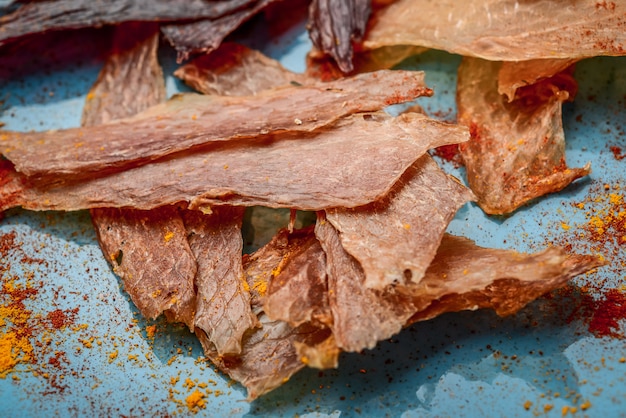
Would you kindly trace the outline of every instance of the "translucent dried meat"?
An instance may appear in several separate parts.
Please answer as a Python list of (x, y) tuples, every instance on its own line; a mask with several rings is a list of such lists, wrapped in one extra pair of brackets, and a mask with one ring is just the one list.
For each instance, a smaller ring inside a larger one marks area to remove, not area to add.
[(382, 199), (363, 207), (347, 209), (343, 208), (334, 208), (326, 210), (327, 220), (338, 230), (342, 245), (362, 266), (365, 274), (364, 286), (381, 290), (392, 284), (415, 283), (419, 282), (435, 254), (443, 233), (459, 208), (467, 202), (473, 199), (473, 194), (459, 182), (452, 179), (442, 171), (429, 155), (425, 155), (408, 169), (390, 192)]
[(309, 35), (313, 43), (318, 49), (331, 55), (335, 60), (342, 71), (347, 73), (352, 71), (353, 42), (362, 40), (371, 11), (371, 0), (312, 0), (309, 11)]
[(240, 97), (211, 96), (192, 94), (177, 96), (163, 105), (157, 105), (134, 117), (92, 128), (87, 127), (35, 133), (0, 132), (5, 156), (13, 162), (17, 170), (29, 176), (53, 176), (92, 177), (94, 172), (110, 171), (143, 163), (196, 146), (239, 138), (251, 138), (279, 131), (309, 132), (333, 122), (339, 118), (357, 112), (379, 110), (388, 105), (409, 101), (423, 95), (431, 95), (432, 91), (423, 84), (424, 72), (404, 71), (379, 71), (333, 82), (304, 86), (291, 86), (262, 92), (254, 96)]
[(498, 93), (506, 95), (509, 101), (513, 101), (517, 90), (523, 87), (532, 85), (546, 79), (551, 78), (573, 67), (577, 59), (540, 59), (515, 62), (503, 62), (498, 73)]
[(215, 207), (211, 214), (206, 215), (199, 211), (186, 210), (181, 213), (187, 233), (188, 242), (197, 264), (197, 271), (195, 283), (197, 291), (197, 303), (195, 307), (194, 328), (203, 330), (206, 336), (205, 344), (212, 344), (218, 356), (241, 353), (241, 343), (244, 333), (257, 325), (257, 318), (252, 312), (250, 304), (250, 294), (247, 290), (248, 285), (242, 281), (243, 271), (241, 255), (243, 246), (241, 230), (244, 208)]
[(447, 51), (453, 53), (497, 61), (520, 61), (534, 59), (581, 58), (602, 55), (626, 55), (626, 4), (623, 0), (613, 2), (582, 0), (521, 2), (516, 0), (429, 1), (415, 0), (396, 0), (387, 7), (379, 10), (373, 14), (363, 44), (366, 49), (395, 45), (414, 45)]
[(561, 287), (569, 280), (578, 275), (605, 264), (601, 258), (596, 256), (569, 254), (562, 248), (552, 247), (534, 254), (524, 254), (509, 250), (482, 248), (467, 238), (445, 235), (434, 260), (422, 281), (410, 290), (417, 312), (410, 321), (426, 320), (447, 312), (485, 308), (493, 309), (501, 316), (513, 314), (536, 298), (554, 289)]
[[(220, 204), (253, 206), (284, 207), (307, 210), (316, 210), (339, 206), (352, 207), (364, 205), (384, 196), (407, 168), (430, 148), (451, 143), (463, 142), (469, 137), (466, 129), (423, 118), (420, 114), (405, 114), (394, 118), (383, 113), (372, 114), (358, 114), (342, 119), (331, 127), (311, 133), (292, 133), (276, 135), (273, 139), (245, 141), (223, 142), (206, 149), (173, 158), (165, 159), (107, 176), (71, 182), (38, 183), (6, 168), (2, 174), (2, 182), (7, 184), (0, 189), (0, 209), (18, 206), (35, 210), (74, 210), (95, 207), (132, 207), (145, 209), (188, 200), (191, 209)], [(423, 126), (440, 126), (439, 136), (424, 136)]]
[[(125, 289), (144, 317), (153, 319), (164, 312), (170, 321), (183, 322), (193, 329), (195, 304), (194, 278), (197, 270), (195, 259), (188, 244), (186, 230), (175, 206), (164, 206), (154, 210), (148, 211), (128, 209), (105, 208), (99, 209), (98, 221), (95, 225), (98, 240), (103, 252), (113, 267), (114, 272), (123, 280)], [(121, 218), (125, 222), (117, 222)], [(165, 246), (166, 250), (160, 251)]]
[(293, 84), (304, 84), (315, 82), (304, 75), (287, 70), (277, 61), (269, 58), (259, 52), (242, 45), (234, 43), (225, 43), (212, 53), (197, 58), (177, 69), (174, 74), (192, 88), (204, 94), (210, 94), (232, 96), (244, 96), (253, 95), (267, 89)]
[[(478, 199), (478, 203), (484, 211), (490, 214), (502, 214), (511, 212), (530, 200), (545, 194), (561, 190), (573, 181), (589, 173), (589, 167), (571, 169), (566, 166), (564, 134), (562, 124), (562, 102), (570, 98), (570, 93), (549, 80), (526, 87), (523, 96), (510, 103), (506, 98), (498, 93), (497, 78), (501, 63), (465, 57), (459, 67), (457, 96), (458, 122), (470, 128), (472, 139), (459, 147), (467, 170), (468, 183)], [(576, 85), (570, 75), (568, 85)]]
[(208, 18), (217, 18), (227, 15), (255, 2), (254, 0), (230, 0), (214, 1), (192, 0), (119, 0), (94, 1), (78, 0), (47, 0), (31, 2), (24, 4), (12, 13), (8, 15), (0, 17), (0, 45), (23, 36), (52, 30), (71, 29), (121, 23), (131, 21), (169, 21)]

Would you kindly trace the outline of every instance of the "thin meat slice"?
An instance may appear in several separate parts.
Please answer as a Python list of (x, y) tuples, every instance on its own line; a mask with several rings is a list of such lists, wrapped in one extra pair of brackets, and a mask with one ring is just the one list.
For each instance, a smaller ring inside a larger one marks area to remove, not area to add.
[[(577, 59), (539, 59), (533, 60), (514, 62), (503, 62), (498, 73), (498, 92), (507, 96), (509, 103), (515, 99), (517, 90), (523, 87), (532, 85), (546, 79), (552, 78), (561, 73), (568, 73), (567, 69), (572, 69)], [(571, 87), (568, 89), (563, 89), (569, 91)]]
[[(452, 143), (458, 143), (469, 139), (466, 128), (435, 121), (415, 113), (407, 113), (394, 118), (383, 113), (354, 115), (341, 120), (331, 127), (310, 133), (276, 135), (273, 140), (238, 141), (218, 144), (204, 151), (191, 153), (101, 177), (73, 182), (37, 183), (9, 170), (3, 177), (19, 178), (21, 182), (11, 182), (12, 187), (0, 188), (0, 209), (18, 205), (35, 210), (74, 210), (95, 207), (132, 207), (146, 209), (183, 201), (190, 202), (190, 209), (223, 204), (253, 206), (284, 207), (306, 210), (315, 210), (333, 207), (352, 207), (364, 205), (383, 197), (409, 166), (430, 148)], [(438, 135), (431, 135), (434, 127)]]
[(364, 48), (369, 49), (393, 45), (414, 45), (447, 51), (453, 53), (496, 61), (521, 61), (535, 59), (580, 58), (603, 55), (618, 56), (626, 54), (626, 4), (623, 0), (615, 2), (587, 0), (548, 1), (486, 0), (457, 1), (453, 0), (429, 1), (415, 0), (397, 0), (373, 14), (363, 44)]
[(222, 42), (226, 37), (240, 26), (262, 10), (267, 6), (278, 0), (259, 0), (257, 1), (248, 1), (249, 5), (246, 7), (215, 19), (207, 19), (189, 23), (175, 24), (164, 25), (161, 29), (165, 37), (176, 50), (178, 54), (177, 61), (181, 62), (187, 59), (192, 54), (208, 53), (218, 48)]
[(166, 100), (165, 82), (162, 69), (158, 61), (157, 54), (159, 38), (158, 33), (158, 24), (131, 22), (117, 26), (113, 34), (113, 43), (112, 48), (96, 81), (87, 95), (81, 122), (81, 126), (95, 126), (134, 115)]
[(315, 81), (304, 75), (287, 70), (277, 61), (269, 58), (259, 52), (242, 45), (234, 43), (224, 43), (216, 50), (209, 54), (200, 56), (176, 70), (174, 74), (192, 88), (204, 94), (235, 96), (245, 96), (254, 95), (264, 90), (291, 84), (310, 84)]
[(264, 91), (254, 96), (238, 97), (211, 96), (192, 94), (177, 96), (164, 104), (155, 106), (134, 117), (96, 127), (85, 127), (34, 133), (0, 132), (5, 157), (13, 162), (17, 170), (29, 176), (40, 177), (93, 177), (94, 172), (113, 171), (143, 163), (196, 146), (240, 138), (250, 138), (283, 131), (310, 132), (352, 113), (379, 110), (388, 105), (409, 101), (424, 95), (431, 95), (433, 91), (424, 86), (424, 72), (383, 70), (331, 82), (305, 86), (291, 86)]
[(338, 231), (326, 220), (322, 217), (316, 222), (315, 233), (326, 255), (328, 282), (328, 300), (333, 320), (331, 327), (337, 346), (344, 351), (355, 352), (373, 348), (379, 341), (386, 339), (398, 333), (415, 312), (410, 297), (402, 295), (391, 288), (381, 291), (366, 288), (364, 284), (365, 276), (363, 269), (356, 259), (346, 252), (341, 243)]
[(186, 0), (114, 0), (99, 1), (79, 0), (48, 0), (42, 1), (30, 2), (21, 6), (11, 14), (0, 17), (0, 45), (24, 36), (53, 30), (70, 29), (99, 26), (107, 24), (117, 24), (130, 21), (170, 21), (209, 18), (215, 19), (227, 15), (256, 2), (255, 0), (224, 0), (220, 1)]
[(467, 170), (468, 183), (478, 199), (478, 203), (485, 212), (491, 214), (502, 214), (511, 212), (532, 199), (562, 189), (576, 179), (589, 174), (589, 167), (570, 169), (565, 162), (565, 144), (562, 123), (562, 103), (570, 97), (570, 91), (561, 90), (560, 84), (576, 85), (570, 75), (562, 74), (571, 81), (566, 83), (556, 82), (551, 79), (517, 90), (518, 99), (510, 103), (498, 93), (497, 78), (501, 63), (485, 61), (477, 58), (464, 58), (459, 68), (457, 96), (458, 122), (469, 127), (473, 138), (460, 146), (461, 154)]
[(284, 254), (268, 281), (267, 293), (263, 299), (263, 309), (271, 319), (285, 321), (295, 327), (307, 322), (315, 321), (323, 324), (330, 325), (332, 320), (328, 306), (328, 294), (326, 275), (326, 258), (321, 246), (315, 235), (312, 227), (302, 230), (298, 230), (291, 234), (285, 229), (278, 232), (274, 239), (278, 242), (284, 242)]
[(284, 321), (270, 319), (263, 309), (262, 300), (268, 291), (268, 283), (272, 275), (278, 270), (282, 260), (305, 239), (307, 233), (296, 233), (292, 236), (283, 231), (275, 236), (270, 242), (252, 254), (244, 257), (244, 271), (251, 297), (251, 305), (260, 322), (260, 327), (249, 331), (243, 338), (241, 354), (221, 356), (217, 355), (212, 345), (207, 343), (206, 335), (200, 330), (197, 334), (207, 357), (233, 379), (244, 385), (248, 392), (248, 399), (252, 400), (282, 385), (295, 373), (303, 368), (310, 361), (317, 365), (336, 366), (339, 350), (333, 344), (333, 337), (328, 328), (307, 322), (295, 327)]
[(426, 320), (447, 312), (485, 308), (493, 309), (500, 316), (511, 315), (539, 296), (562, 286), (572, 278), (607, 263), (596, 256), (569, 254), (562, 248), (552, 247), (534, 254), (525, 254), (510, 250), (482, 248), (467, 238), (445, 235), (436, 256), (422, 281), (410, 290), (417, 311), (410, 321)]
[[(125, 289), (140, 311), (146, 318), (154, 318), (164, 311), (169, 320), (184, 322), (193, 330), (194, 325), (193, 314), (195, 307), (194, 277), (196, 273), (196, 263), (188, 244), (177, 208), (166, 206), (146, 212), (125, 208), (116, 209), (94, 208), (91, 215), (103, 253), (123, 282)], [(133, 22), (120, 25), (115, 29), (112, 50), (87, 98), (83, 112), (82, 125), (93, 126), (122, 117), (129, 116), (165, 100), (165, 85), (163, 75), (157, 59), (158, 35), (158, 26), (154, 24)]]
[(144, 317), (152, 319), (164, 312), (169, 321), (186, 323), (193, 331), (195, 300), (194, 279), (196, 272), (196, 263), (188, 244), (185, 227), (175, 206), (165, 206), (149, 211), (127, 209), (123, 211), (115, 208), (100, 209), (98, 213), (98, 222), (94, 224), (99, 242), (104, 254), (113, 267), (114, 272), (122, 279), (126, 291)]
[(353, 42), (359, 42), (363, 37), (371, 11), (371, 0), (312, 0), (309, 11), (309, 35), (315, 47), (320, 50), (331, 55), (335, 60), (342, 71), (347, 73), (353, 70), (352, 58), (353, 54)]
[(439, 243), (449, 223), (462, 205), (473, 199), (473, 194), (457, 180), (454, 180), (442, 171), (429, 155), (425, 155), (413, 164), (385, 197), (366, 206), (348, 209), (342, 208), (333, 208), (326, 211), (327, 220), (338, 230), (342, 245), (362, 266), (365, 274), (364, 287), (382, 290), (388, 285), (419, 282), (436, 253)]
[(241, 353), (241, 343), (244, 333), (257, 325), (257, 318), (252, 312), (250, 304), (250, 294), (243, 279), (243, 270), (241, 257), (243, 246), (241, 231), (244, 209), (224, 206), (214, 208), (211, 214), (204, 214), (199, 211), (186, 210), (181, 213), (188, 236), (188, 242), (197, 264), (197, 271), (195, 283), (197, 290), (197, 303), (195, 309), (194, 328), (200, 328), (207, 335), (205, 344), (212, 343), (218, 356)]

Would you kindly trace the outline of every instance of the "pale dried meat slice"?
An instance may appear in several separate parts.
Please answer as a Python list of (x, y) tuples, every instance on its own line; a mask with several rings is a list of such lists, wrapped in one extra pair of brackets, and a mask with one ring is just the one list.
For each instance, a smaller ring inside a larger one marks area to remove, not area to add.
[(117, 26), (113, 33), (113, 43), (112, 48), (96, 81), (88, 93), (83, 110), (81, 126), (94, 126), (134, 115), (166, 100), (165, 82), (162, 69), (158, 61), (157, 53), (159, 40), (158, 31), (158, 24), (131, 22)]
[(24, 36), (53, 30), (74, 29), (88, 27), (95, 27), (131, 21), (165, 21), (192, 20), (204, 18), (216, 19), (234, 12), (257, 2), (253, 0), (229, 0), (215, 1), (193, 0), (102, 0), (98, 1), (80, 0), (45, 0), (26, 3), (10, 14), (0, 17), (0, 45)]
[(606, 264), (599, 256), (568, 254), (563, 248), (551, 247), (543, 251), (531, 254), (518, 253), (512, 250), (482, 248), (467, 238), (445, 235), (436, 256), (422, 281), (411, 290), (417, 313), (412, 317), (411, 322), (430, 319), (443, 313), (484, 308), (493, 309), (500, 316), (513, 314), (538, 297), (562, 286), (574, 277)]
[(328, 294), (326, 275), (326, 256), (314, 234), (313, 227), (301, 230), (296, 230), (291, 234), (285, 229), (280, 230), (274, 238), (275, 241), (284, 243), (284, 254), (272, 273), (268, 281), (267, 291), (263, 299), (263, 307), (265, 312), (271, 319), (285, 321), (295, 327), (307, 322), (314, 322), (329, 325), (333, 322), (328, 307)]
[[(567, 167), (565, 160), (565, 143), (562, 122), (562, 103), (570, 97), (570, 93), (549, 80), (525, 87), (522, 96), (510, 103), (498, 93), (497, 78), (501, 63), (465, 57), (458, 70), (457, 119), (459, 123), (469, 127), (472, 135), (471, 140), (459, 146), (467, 171), (467, 179), (471, 189), (477, 196), (480, 207), (488, 214), (505, 214), (513, 211), (534, 198), (563, 189), (573, 181), (588, 174), (589, 167), (571, 169)], [(570, 78), (571, 82), (565, 84), (569, 86), (576, 83)]]
[(268, 289), (268, 282), (286, 256), (299, 245), (306, 233), (291, 236), (282, 230), (270, 242), (252, 254), (244, 257), (244, 270), (251, 297), (251, 305), (259, 320), (261, 327), (250, 330), (244, 337), (242, 344), (242, 352), (238, 355), (218, 356), (202, 331), (197, 332), (207, 357), (225, 373), (245, 386), (248, 392), (248, 400), (252, 400), (284, 384), (291, 376), (309, 363), (326, 367), (336, 367), (339, 350), (333, 343), (333, 337), (328, 328), (307, 322), (295, 327), (284, 321), (270, 319), (263, 310), (262, 300)]
[(127, 209), (106, 208), (99, 209), (98, 222), (94, 224), (98, 240), (104, 254), (113, 267), (113, 271), (123, 280), (125, 290), (144, 317), (154, 319), (164, 312), (169, 321), (186, 323), (193, 331), (195, 300), (194, 278), (196, 274), (196, 262), (188, 243), (185, 227), (175, 206), (163, 206), (150, 211)]
[(353, 54), (353, 42), (359, 42), (363, 37), (371, 11), (371, 0), (312, 0), (309, 11), (309, 35), (315, 47), (320, 50), (331, 55), (335, 60), (342, 71), (347, 73), (353, 70), (352, 58)]
[(225, 38), (243, 24), (270, 4), (278, 0), (260, 0), (256, 1), (248, 1), (249, 5), (246, 7), (215, 19), (206, 19), (195, 22), (164, 25), (161, 29), (165, 37), (176, 50), (178, 54), (177, 61), (181, 62), (187, 59), (192, 54), (208, 53), (218, 48)]
[(29, 176), (76, 177), (93, 177), (95, 172), (112, 171), (150, 161), (180, 151), (206, 144), (244, 138), (256, 138), (276, 131), (310, 132), (349, 114), (379, 110), (388, 105), (406, 102), (433, 92), (424, 85), (424, 73), (417, 71), (399, 71), (382, 70), (332, 82), (303, 86), (291, 86), (264, 91), (254, 96), (231, 97), (190, 94), (177, 96), (164, 104), (155, 106), (133, 117), (96, 127), (85, 127), (34, 133), (0, 132), (0, 138), (3, 142), (3, 155), (14, 163), (17, 170)]
[(443, 172), (429, 155), (424, 155), (409, 168), (385, 197), (366, 206), (355, 208), (333, 208), (326, 210), (327, 220), (338, 230), (342, 245), (361, 265), (365, 274), (364, 286), (381, 290), (388, 286), (396, 284), (416, 283), (420, 281), (433, 258), (444, 232), (460, 207), (473, 199), (473, 194), (457, 180), (451, 178)]
[[(514, 100), (518, 89), (523, 87), (532, 85), (543, 80), (552, 78), (560, 73), (567, 72), (568, 69), (573, 69), (573, 65), (579, 60), (575, 59), (537, 59), (535, 60), (512, 62), (509, 61), (503, 62), (498, 73), (498, 92), (507, 96), (509, 102)], [(571, 89), (563, 89), (568, 91)]]
[(442, 50), (465, 56), (471, 56), (496, 61), (521, 61), (535, 59), (580, 58), (603, 55), (618, 56), (626, 54), (626, 4), (623, 0), (615, 2), (588, 0), (546, 1), (490, 0), (457, 1), (453, 0), (430, 1), (412, 0), (396, 0), (388, 6), (373, 13), (363, 43), (364, 48), (369, 49), (393, 45), (413, 45)]
[(232, 96), (247, 96), (254, 95), (264, 90), (291, 84), (310, 84), (315, 82), (304, 75), (287, 70), (279, 62), (268, 57), (257, 51), (236, 43), (223, 43), (219, 48), (210, 54), (202, 55), (177, 69), (173, 74), (192, 88), (204, 94)]
[[(12, 188), (0, 188), (0, 210), (16, 205), (33, 210), (75, 210), (94, 207), (129, 207), (148, 209), (172, 203), (188, 201), (192, 210), (212, 205), (219, 205), (283, 207), (306, 210), (315, 210), (333, 207), (352, 207), (364, 205), (383, 197), (409, 166), (430, 148), (466, 140), (469, 134), (465, 128), (425, 119), (423, 115), (408, 113), (394, 118), (382, 112), (374, 114), (358, 114), (342, 119), (332, 126), (312, 133), (277, 134), (273, 140), (222, 142), (204, 150), (162, 160), (107, 176), (73, 182), (38, 183), (14, 172), (10, 176), (21, 178), (21, 183), (11, 182)], [(439, 124), (441, 135), (423, 137), (423, 125)]]
[(194, 325), (204, 331), (207, 340), (205, 344), (212, 343), (218, 356), (241, 353), (241, 343), (244, 333), (257, 325), (257, 319), (251, 310), (248, 286), (244, 279), (241, 254), (243, 247), (241, 228), (245, 208), (223, 206), (214, 208), (210, 214), (204, 214), (199, 211), (183, 210), (182, 216), (188, 237), (188, 242), (197, 264), (197, 271), (195, 283), (197, 291)]
[(338, 231), (326, 220), (322, 217), (316, 222), (315, 233), (326, 255), (328, 283), (328, 301), (333, 320), (330, 326), (337, 346), (344, 351), (355, 352), (373, 348), (379, 341), (386, 339), (398, 333), (415, 312), (411, 298), (398, 292), (392, 287), (381, 291), (366, 288), (364, 284), (365, 276), (363, 269), (355, 258), (345, 251), (341, 243)]

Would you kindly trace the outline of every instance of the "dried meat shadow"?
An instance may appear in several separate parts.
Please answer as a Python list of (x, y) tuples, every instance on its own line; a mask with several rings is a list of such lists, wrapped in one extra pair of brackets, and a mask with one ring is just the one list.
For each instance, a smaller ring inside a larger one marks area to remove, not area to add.
[[(549, 396), (556, 393), (575, 395), (578, 391), (578, 378), (574, 368), (563, 353), (566, 348), (588, 333), (581, 319), (572, 318), (576, 307), (576, 294), (562, 295), (556, 294), (536, 301), (514, 316), (501, 318), (490, 311), (464, 312), (443, 315), (430, 321), (414, 324), (392, 339), (381, 343), (373, 350), (358, 354), (344, 354), (340, 360), (339, 369), (326, 371), (304, 370), (290, 380), (287, 384), (253, 403), (248, 416), (264, 416), (277, 409), (288, 413), (295, 409), (331, 413), (336, 410), (342, 411), (341, 416), (376, 416), (386, 413), (396, 416), (410, 409), (419, 408), (429, 409), (438, 383), (448, 373), (455, 373), (467, 381), (489, 384), (503, 376), (523, 380), (538, 392)], [(508, 390), (499, 383), (499, 390)]]

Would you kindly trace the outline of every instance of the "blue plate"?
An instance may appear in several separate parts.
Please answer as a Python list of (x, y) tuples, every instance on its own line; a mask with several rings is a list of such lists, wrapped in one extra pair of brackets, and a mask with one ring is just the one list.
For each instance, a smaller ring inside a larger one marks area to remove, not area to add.
[[(545, 416), (626, 416), (626, 340), (620, 338), (626, 331), (623, 319), (607, 330), (607, 323), (620, 307), (609, 299), (624, 294), (625, 237), (617, 234), (619, 211), (623, 204), (626, 159), (621, 159), (621, 149), (626, 147), (626, 58), (594, 58), (580, 62), (575, 73), (581, 87), (575, 101), (564, 106), (568, 164), (579, 167), (591, 161), (593, 174), (561, 192), (541, 199), (506, 217), (487, 217), (475, 204), (462, 207), (448, 231), (474, 239), (479, 245), (536, 252), (552, 244), (567, 245), (572, 251), (601, 254), (611, 260), (611, 265), (575, 279), (573, 284), (584, 290), (563, 292), (539, 299), (513, 317), (500, 318), (488, 311), (448, 314), (407, 328), (397, 336), (364, 353), (341, 355), (339, 370), (303, 370), (279, 389), (249, 404), (244, 390), (205, 362), (200, 345), (189, 332), (160, 320), (147, 321), (138, 314), (98, 248), (88, 213), (29, 212), (17, 209), (8, 211), (0, 224), (1, 273), (3, 286), (0, 299), (0, 369), (13, 357), (5, 355), (7, 341), (31, 354), (20, 358), (0, 379), (0, 417), (93, 416), (257, 416), (348, 417), (352, 416), (457, 417), (490, 416), (524, 417)], [(12, 56), (0, 55), (0, 119), (6, 129), (26, 131), (79, 126), (83, 102), (103, 63), (104, 30), (76, 31), (70, 39), (55, 35), (24, 44)], [(435, 97), (418, 100), (429, 114), (448, 120), (455, 120), (454, 99), (458, 56), (432, 51), (402, 62), (401, 68), (426, 70), (428, 85), (435, 89)], [(292, 69), (301, 72), (310, 43), (302, 25), (271, 41), (263, 24), (258, 22), (247, 41)], [(186, 90), (171, 74), (175, 66), (173, 52), (164, 47), (160, 57), (167, 74), (168, 94)], [(256, 215), (275, 226), (286, 223), (286, 212), (257, 210)], [(272, 232), (247, 237), (248, 249), (260, 245)], [(206, 407), (193, 410), (186, 403), (199, 393), (205, 398)], [(18, 310), (23, 314), (22, 335), (11, 334)], [(464, 172), (447, 161), (439, 160), (445, 169), (463, 179)]]

